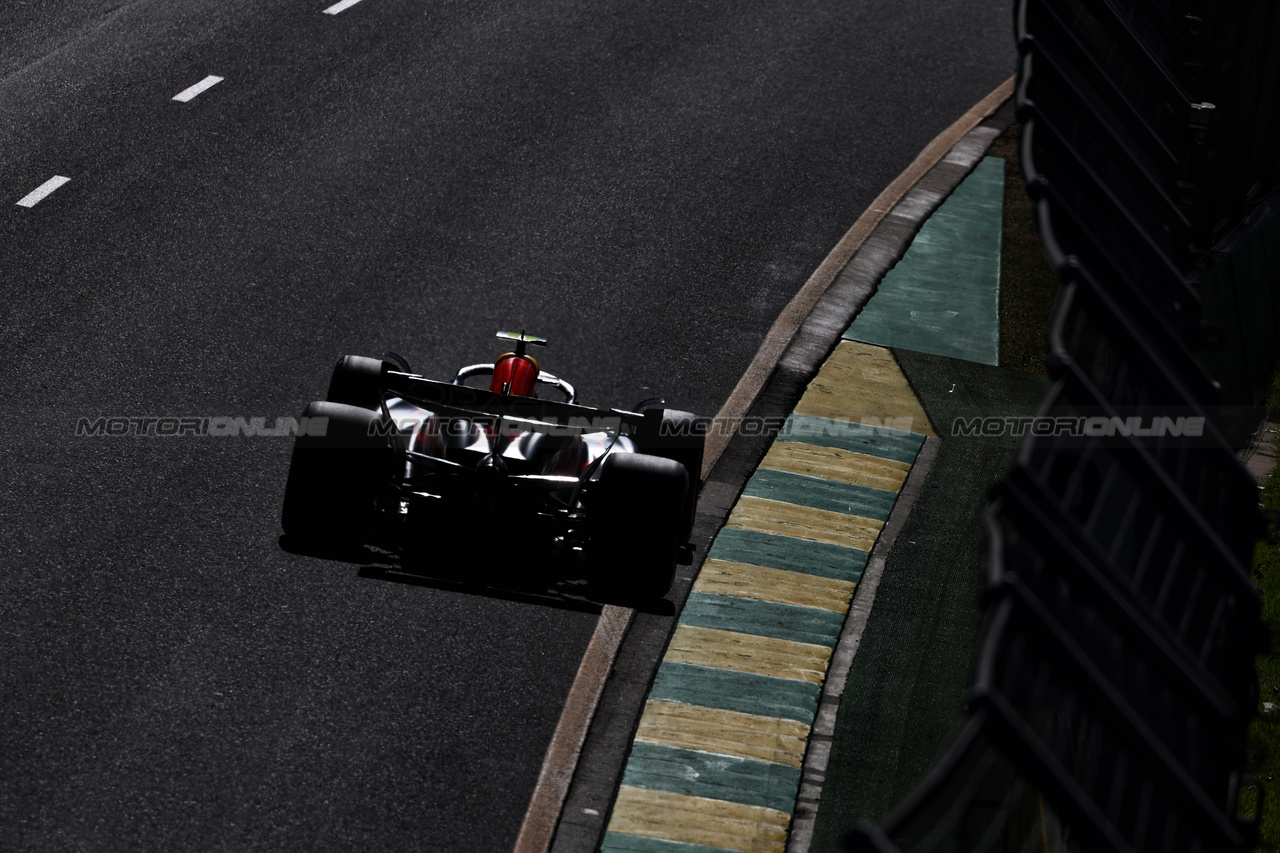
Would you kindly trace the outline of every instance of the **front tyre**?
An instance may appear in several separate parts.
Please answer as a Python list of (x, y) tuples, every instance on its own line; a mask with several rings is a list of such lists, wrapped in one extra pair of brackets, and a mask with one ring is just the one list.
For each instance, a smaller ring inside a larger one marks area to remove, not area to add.
[(614, 453), (605, 458), (597, 481), (592, 485), (588, 506), (592, 530), (591, 547), (596, 568), (608, 590), (639, 602), (664, 597), (673, 585), (678, 548), (683, 541), (683, 514), (690, 481), (685, 466), (673, 460), (642, 454)]
[(394, 365), (379, 359), (360, 356), (345, 355), (335, 364), (326, 395), (326, 401), (372, 410), (380, 410), (382, 402), (382, 378), (386, 369), (400, 369)]

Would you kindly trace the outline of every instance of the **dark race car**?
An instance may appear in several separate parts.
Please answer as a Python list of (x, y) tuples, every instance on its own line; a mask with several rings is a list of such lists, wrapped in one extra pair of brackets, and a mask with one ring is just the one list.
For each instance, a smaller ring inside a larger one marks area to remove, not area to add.
[[(704, 444), (703, 423), (690, 413), (661, 408), (662, 400), (648, 400), (629, 410), (580, 406), (571, 384), (542, 370), (527, 348), (546, 345), (544, 338), (500, 331), (497, 337), (515, 346), (493, 362), (461, 368), (450, 384), (415, 375), (401, 358), (388, 352), (383, 359), (345, 355), (335, 366), (325, 401), (308, 404), (300, 424), (285, 490), (282, 521), (288, 539), (318, 545), (375, 543), (398, 551), (405, 562), (442, 553), (442, 543), (466, 543), (467, 560), (510, 559), (541, 545), (551, 556), (587, 563), (594, 579), (613, 591), (638, 599), (662, 597), (672, 585), (678, 552), (691, 535)], [(475, 377), (488, 378), (487, 389), (466, 384)]]

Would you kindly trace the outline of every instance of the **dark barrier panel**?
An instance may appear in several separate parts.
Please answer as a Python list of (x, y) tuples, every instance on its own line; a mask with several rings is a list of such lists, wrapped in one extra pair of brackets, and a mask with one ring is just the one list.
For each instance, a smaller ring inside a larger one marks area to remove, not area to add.
[(1244, 851), (1255, 828), (1235, 816), (1247, 729), (1257, 703), (1253, 659), (1266, 640), (1250, 569), (1254, 543), (1264, 530), (1254, 481), (1235, 457), (1275, 363), (1280, 326), (1280, 50), (1280, 4), (1251, 0), (1230, 4), (1149, 0), (1023, 0), (1015, 6), (1022, 164), (1042, 243), (1064, 286), (1049, 334), (1051, 389), (1019, 451), (986, 513), (986, 560), (990, 573), (988, 617), (966, 718), (945, 755), (914, 794), (878, 826), (863, 825), (846, 836), (846, 848), (863, 851)]

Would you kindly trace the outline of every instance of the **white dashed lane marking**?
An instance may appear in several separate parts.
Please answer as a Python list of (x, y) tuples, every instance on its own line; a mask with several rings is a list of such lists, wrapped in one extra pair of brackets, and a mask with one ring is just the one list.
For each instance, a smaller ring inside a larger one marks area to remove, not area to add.
[(184, 90), (173, 97), (173, 100), (183, 102), (189, 102), (197, 96), (223, 80), (224, 78), (217, 76), (210, 75), (198, 83)]
[(17, 202), (17, 205), (30, 208), (33, 207), (53, 192), (70, 180), (70, 178), (62, 176), (55, 176), (48, 180)]
[(340, 0), (342, 1), (322, 11), (325, 14), (335, 15), (361, 2), (361, 0)]

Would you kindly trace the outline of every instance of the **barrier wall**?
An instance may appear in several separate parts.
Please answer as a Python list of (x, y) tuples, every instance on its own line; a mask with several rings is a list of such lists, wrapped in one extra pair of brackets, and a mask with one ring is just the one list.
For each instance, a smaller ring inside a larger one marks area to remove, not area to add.
[[(991, 850), (1233, 851), (1250, 849), (1254, 829), (1235, 817), (1248, 724), (1256, 706), (1253, 660), (1266, 641), (1250, 567), (1254, 542), (1264, 532), (1255, 485), (1234, 452), (1257, 419), (1280, 339), (1280, 50), (1280, 5), (1263, 1), (1220, 4), (1147, 0), (1020, 0), (1014, 10), (1020, 61), (1017, 94), (1023, 172), (1045, 254), (1064, 284), (1049, 336), (1051, 386), (1038, 415), (1076, 418), (1088, 435), (1028, 435), (985, 515), (989, 615), (968, 703), (971, 710), (949, 749), (918, 790), (879, 826), (863, 825), (845, 837), (846, 848), (855, 851)], [(1169, 430), (1131, 428), (1165, 422)]]

